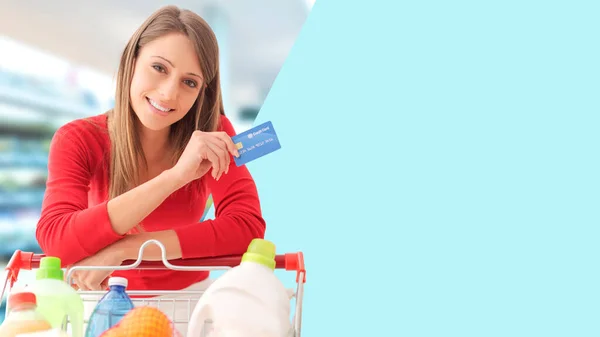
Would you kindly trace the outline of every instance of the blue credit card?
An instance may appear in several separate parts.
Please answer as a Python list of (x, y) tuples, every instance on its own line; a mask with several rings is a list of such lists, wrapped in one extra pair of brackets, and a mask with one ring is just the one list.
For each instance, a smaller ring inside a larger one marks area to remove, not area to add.
[(238, 150), (239, 158), (233, 157), (237, 166), (241, 166), (251, 161), (273, 152), (281, 148), (277, 135), (270, 121), (259, 125), (232, 137), (232, 139)]

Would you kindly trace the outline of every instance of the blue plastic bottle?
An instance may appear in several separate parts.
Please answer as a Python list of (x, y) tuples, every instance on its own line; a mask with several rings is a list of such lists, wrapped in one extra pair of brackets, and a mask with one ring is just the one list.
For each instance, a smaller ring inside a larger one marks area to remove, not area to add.
[(130, 298), (125, 291), (127, 286), (127, 279), (120, 277), (111, 277), (108, 282), (109, 290), (101, 299), (96, 306), (90, 318), (86, 332), (86, 337), (98, 337), (107, 330), (116, 325), (128, 312), (134, 308), (134, 305)]

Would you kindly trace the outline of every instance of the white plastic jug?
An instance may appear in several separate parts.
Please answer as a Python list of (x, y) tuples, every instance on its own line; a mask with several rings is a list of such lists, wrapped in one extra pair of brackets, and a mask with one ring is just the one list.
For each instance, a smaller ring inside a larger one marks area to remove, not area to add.
[[(188, 327), (187, 337), (232, 337), (236, 336), (253, 337), (288, 337), (293, 332), (290, 317), (290, 302), (289, 293), (284, 286), (274, 274), (275, 262), (275, 245), (267, 240), (259, 239), (254, 239), (250, 244), (247, 251), (243, 256), (240, 265), (229, 270), (215, 280), (200, 298), (192, 313)], [(204, 331), (207, 321), (211, 322), (209, 331)]]

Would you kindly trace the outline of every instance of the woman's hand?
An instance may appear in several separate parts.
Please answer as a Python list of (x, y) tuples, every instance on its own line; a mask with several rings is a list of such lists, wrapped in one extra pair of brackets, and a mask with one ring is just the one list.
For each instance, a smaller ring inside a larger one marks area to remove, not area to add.
[(226, 132), (209, 132), (195, 131), (174, 168), (175, 176), (182, 180), (184, 185), (193, 180), (200, 178), (212, 168), (212, 175), (214, 179), (218, 180), (223, 174), (228, 172), (230, 161), (230, 154), (239, 157), (239, 154), (235, 145)]
[[(72, 286), (79, 290), (92, 290), (96, 291), (106, 289), (108, 280), (113, 270), (95, 270), (77, 270), (72, 273), (72, 278), (73, 282)], [(126, 260), (124, 251), (116, 249), (111, 245), (95, 254), (76, 263), (68, 269), (77, 266), (119, 266)]]

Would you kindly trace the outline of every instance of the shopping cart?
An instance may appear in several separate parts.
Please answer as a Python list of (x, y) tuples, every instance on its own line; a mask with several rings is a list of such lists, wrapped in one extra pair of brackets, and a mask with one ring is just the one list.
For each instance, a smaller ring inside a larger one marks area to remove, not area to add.
[[(180, 271), (213, 271), (226, 270), (238, 265), (241, 261), (242, 255), (208, 258), (167, 260), (165, 246), (157, 240), (148, 240), (140, 248), (137, 260), (127, 260), (120, 266), (81, 266), (70, 268), (65, 281), (72, 285), (72, 274), (77, 270), (120, 270), (143, 269), (168, 269)], [(171, 310), (166, 307), (172, 307), (170, 318), (175, 326), (188, 323), (194, 308), (193, 303), (198, 300), (204, 291), (192, 291), (188, 290), (174, 291), (163, 290), (157, 291), (129, 290), (127, 292), (136, 306), (143, 305), (155, 306), (166, 314)], [(293, 297), (296, 301), (292, 324), (294, 337), (301, 337), (302, 308), (304, 285), (306, 281), (306, 272), (302, 252), (279, 255), (275, 257), (276, 264), (275, 268), (290, 271), (296, 271), (296, 281), (297, 285)], [(44, 255), (16, 250), (6, 267), (7, 275), (5, 283), (0, 293), (0, 299), (2, 299), (6, 290), (11, 291), (18, 278), (20, 270), (32, 270), (38, 268), (41, 259)], [(162, 261), (142, 261), (144, 249), (151, 244), (155, 244), (159, 246), (162, 252)], [(78, 291), (84, 302), (96, 303), (105, 292), (101, 291)], [(205, 322), (204, 335), (211, 331), (211, 322)], [(186, 313), (181, 315), (182, 303), (187, 305)], [(186, 330), (177, 332), (185, 334)], [(176, 317), (176, 309), (180, 317)], [(86, 315), (85, 324), (89, 319)], [(6, 313), (10, 310), (7, 306)]]

